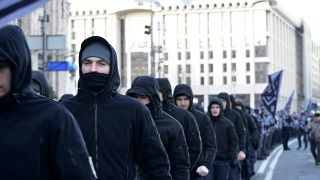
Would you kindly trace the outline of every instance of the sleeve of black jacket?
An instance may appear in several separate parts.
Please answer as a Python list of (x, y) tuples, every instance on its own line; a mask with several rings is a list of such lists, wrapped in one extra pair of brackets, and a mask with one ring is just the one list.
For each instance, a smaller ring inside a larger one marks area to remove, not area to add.
[(248, 114), (246, 112), (246, 116), (248, 124), (248, 129), (250, 136), (250, 142), (252, 146), (253, 146), (255, 150), (256, 149), (258, 148), (259, 140), (259, 135), (258, 130), (253, 118)]
[(168, 180), (172, 179), (170, 172), (170, 165), (168, 157), (165, 150), (163, 146), (158, 132), (153, 120), (150, 112), (145, 108), (140, 108), (140, 112), (136, 112), (135, 122), (132, 127), (134, 132), (134, 144), (135, 158), (141, 168), (146, 175), (148, 180)]
[(217, 150), (216, 138), (215, 133), (213, 129), (212, 124), (207, 116), (204, 116), (206, 117), (202, 120), (205, 122), (203, 127), (201, 129), (201, 134), (203, 146), (203, 151), (198, 164), (201, 165), (205, 165), (209, 170), (215, 158)]
[(189, 115), (184, 118), (189, 118), (189, 120), (185, 122), (189, 122), (189, 124), (187, 124), (187, 129), (188, 130), (184, 131), (188, 133), (185, 133), (187, 141), (189, 154), (190, 158), (190, 171), (193, 170), (196, 165), (196, 164), (200, 158), (200, 156), (202, 152), (202, 142), (198, 125), (195, 118), (194, 117), (190, 112), (187, 112)]
[[(94, 166), (90, 166), (89, 157), (84, 140), (83, 139), (82, 134), (78, 125), (72, 114), (63, 107), (63, 110), (56, 113), (54, 119), (48, 126), (49, 133), (48, 137), (41, 137), (44, 138), (48, 138), (51, 140), (48, 142), (54, 142), (49, 145), (50, 149), (49, 157), (51, 158), (47, 161), (53, 161), (53, 166), (51, 167), (53, 170), (54, 179), (67, 180), (73, 179), (82, 180), (91, 180), (95, 179), (93, 167)], [(43, 143), (47, 142), (47, 141), (40, 139), (40, 142)]]
[(246, 131), (244, 125), (244, 121), (239, 113), (240, 112), (234, 111), (236, 116), (236, 120), (234, 124), (234, 125), (236, 132), (236, 133), (238, 137), (239, 147), (239, 151), (245, 151), (246, 149)]
[(171, 168), (172, 178), (175, 180), (188, 180), (190, 175), (189, 170), (190, 166), (190, 162), (188, 154), (187, 146), (186, 142), (185, 137), (182, 126), (181, 126), (180, 130), (177, 133), (175, 137), (175, 139), (173, 139), (173, 143), (174, 147), (171, 147), (171, 152), (167, 154), (171, 154)]
[(228, 134), (227, 132), (228, 136), (228, 140), (230, 149), (230, 161), (232, 164), (236, 160), (239, 149), (238, 148), (238, 138), (233, 124), (231, 123), (230, 123), (227, 128)]

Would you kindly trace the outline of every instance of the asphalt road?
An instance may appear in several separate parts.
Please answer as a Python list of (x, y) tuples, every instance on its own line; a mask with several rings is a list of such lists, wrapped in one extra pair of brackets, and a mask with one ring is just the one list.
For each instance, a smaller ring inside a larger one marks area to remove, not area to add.
[(320, 166), (316, 166), (314, 160), (312, 156), (309, 148), (309, 146), (307, 150), (299, 149), (301, 150), (296, 150), (297, 146), (297, 141), (294, 139), (289, 142), (290, 151), (283, 151), (282, 146), (276, 147), (270, 154), (267, 159), (261, 161), (257, 161), (255, 165), (255, 170), (256, 174), (250, 179), (254, 180), (320, 180)]

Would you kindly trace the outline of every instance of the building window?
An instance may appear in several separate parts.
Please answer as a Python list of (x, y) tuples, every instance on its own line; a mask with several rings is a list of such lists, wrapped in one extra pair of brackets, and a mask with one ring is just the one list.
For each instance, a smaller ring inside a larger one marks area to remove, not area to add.
[(168, 60), (168, 53), (166, 51), (163, 55), (164, 60)]
[(211, 77), (213, 76), (209, 77), (209, 83), (208, 81), (209, 85), (213, 85), (214, 83), (213, 81), (213, 77)]
[(163, 70), (164, 68), (164, 73), (167, 74), (168, 74), (168, 65), (164, 65)]
[(234, 84), (235, 82), (236, 84), (237, 78), (236, 76), (232, 76), (231, 80)]
[(223, 50), (223, 58), (226, 59), (227, 57), (227, 51), (225, 50)]
[(182, 84), (182, 79), (179, 75), (178, 80), (178, 84)]
[(223, 84), (226, 85), (227, 83), (227, 76), (223, 76)]
[(180, 65), (178, 65), (178, 72), (179, 74), (182, 73), (182, 66)]
[(72, 38), (73, 40), (76, 39), (76, 32), (72, 32)]
[(192, 65), (188, 64), (186, 66), (186, 73), (191, 73), (191, 66)]
[(76, 52), (76, 44), (72, 44), (71, 47), (72, 45), (71, 50), (72, 52)]
[(73, 30), (74, 26), (74, 20), (71, 20), (71, 27)]
[(91, 21), (91, 27), (94, 28), (95, 24), (95, 22), (93, 18)]
[(200, 80), (200, 85), (204, 85), (204, 77), (201, 77)]
[(259, 46), (255, 46), (255, 57), (266, 57), (267, 55), (267, 46), (263, 46), (257, 45)]
[(246, 52), (246, 58), (250, 58), (250, 50), (247, 49)]
[(209, 59), (213, 59), (213, 51), (211, 49), (208, 53), (208, 57)]
[(186, 59), (189, 60), (190, 60), (190, 52), (188, 52), (190, 51), (186, 52)]
[(192, 78), (188, 77), (186, 79), (186, 84), (191, 85), (191, 79)]
[(250, 70), (250, 63), (246, 63), (246, 71), (249, 72)]
[(181, 60), (181, 52), (178, 52), (178, 60)]
[(209, 69), (207, 70), (211, 73), (213, 73), (213, 64), (209, 64), (208, 67)]
[(200, 59), (204, 59), (204, 52), (202, 50), (200, 53)]
[(268, 67), (268, 63), (266, 62), (258, 62), (260, 63), (255, 63), (255, 69), (254, 67), (255, 73), (255, 83), (266, 83), (267, 78), (268, 74), (267, 73)]
[(200, 72), (203, 73), (204, 73), (204, 64), (201, 64), (200, 67)]
[(233, 63), (231, 64), (232, 72), (236, 72), (236, 63)]
[(250, 84), (250, 76), (248, 74), (246, 77), (246, 84)]
[(225, 63), (223, 63), (223, 72), (227, 72), (227, 64)]
[(232, 50), (232, 58), (236, 58), (236, 50)]

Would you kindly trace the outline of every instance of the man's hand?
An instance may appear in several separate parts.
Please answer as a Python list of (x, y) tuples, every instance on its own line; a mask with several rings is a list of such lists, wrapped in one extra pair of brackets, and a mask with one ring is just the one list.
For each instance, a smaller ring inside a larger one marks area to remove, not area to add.
[(208, 175), (209, 170), (208, 169), (207, 167), (203, 166), (199, 166), (196, 171), (200, 176), (204, 176)]
[(238, 153), (237, 160), (244, 160), (246, 158), (246, 154), (242, 151), (241, 151)]

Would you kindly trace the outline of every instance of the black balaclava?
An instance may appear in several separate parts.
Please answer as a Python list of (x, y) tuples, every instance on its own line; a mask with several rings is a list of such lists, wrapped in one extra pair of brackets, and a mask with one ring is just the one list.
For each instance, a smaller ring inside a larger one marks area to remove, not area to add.
[[(83, 82), (84, 84), (90, 92), (95, 93), (99, 93), (104, 90), (108, 81), (108, 74), (106, 74), (95, 72), (91, 72), (89, 73), (83, 74)], [(85, 47), (83, 51), (81, 56), (82, 60), (81, 63), (86, 59), (90, 57), (97, 57), (105, 61), (110, 65), (111, 56), (111, 52), (110, 49), (100, 42), (92, 42), (92, 43)]]

